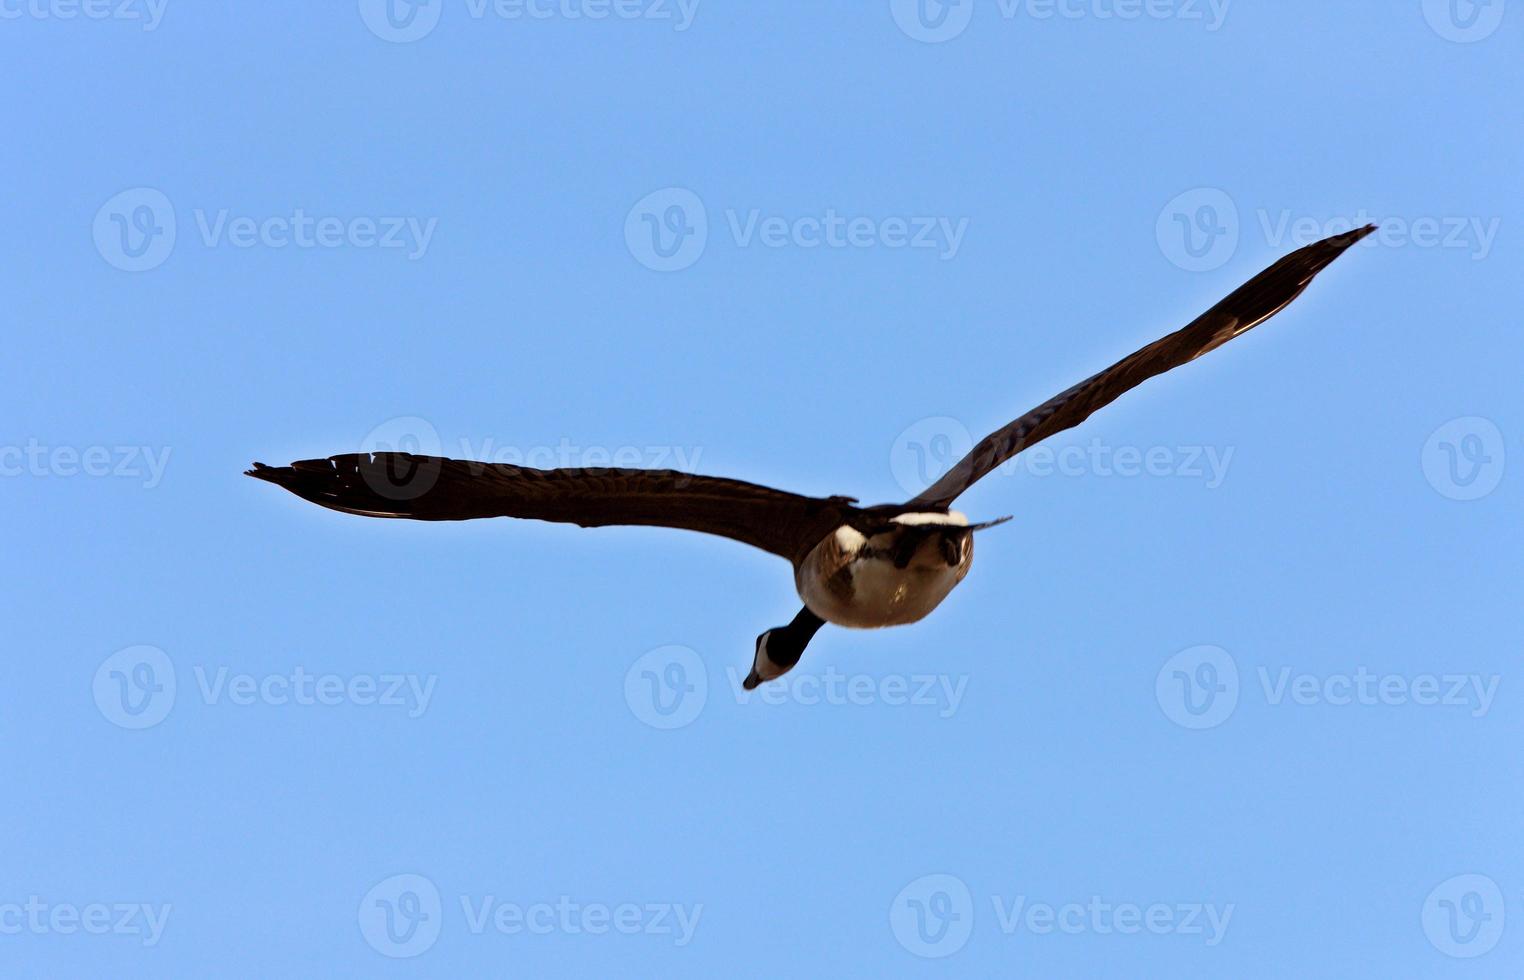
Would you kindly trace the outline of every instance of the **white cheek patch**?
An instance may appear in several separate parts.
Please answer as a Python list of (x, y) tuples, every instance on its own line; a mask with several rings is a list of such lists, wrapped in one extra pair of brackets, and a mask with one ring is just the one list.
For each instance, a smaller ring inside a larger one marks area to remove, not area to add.
[(772, 660), (767, 651), (769, 637), (760, 642), (754, 659), (753, 670), (763, 681), (769, 681), (782, 676), (785, 672)]
[(968, 526), (968, 519), (962, 512), (950, 511), (946, 513), (907, 513), (898, 515), (891, 519), (893, 523), (912, 526), (927, 525)]

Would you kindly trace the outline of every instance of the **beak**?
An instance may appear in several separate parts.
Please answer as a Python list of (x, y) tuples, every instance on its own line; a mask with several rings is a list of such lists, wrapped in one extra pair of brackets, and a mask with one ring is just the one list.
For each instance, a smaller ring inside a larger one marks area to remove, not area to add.
[(762, 684), (762, 680), (755, 670), (752, 670), (743, 683), (743, 689), (749, 691), (753, 690)]
[(979, 531), (999, 526), (1013, 520), (1013, 515), (1008, 515), (997, 519), (981, 523), (970, 525), (967, 528), (968, 531)]

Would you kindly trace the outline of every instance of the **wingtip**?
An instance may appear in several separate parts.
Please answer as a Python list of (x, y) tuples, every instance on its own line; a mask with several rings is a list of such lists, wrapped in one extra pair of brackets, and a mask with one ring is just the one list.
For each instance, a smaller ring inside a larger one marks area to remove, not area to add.
[(1310, 272), (1315, 275), (1357, 244), (1376, 232), (1379, 227), (1373, 223), (1339, 234), (1330, 236), (1291, 253), (1294, 261), (1305, 264)]
[(1328, 240), (1332, 244), (1344, 247), (1350, 247), (1379, 230), (1379, 225), (1371, 223), (1341, 235), (1334, 236)]

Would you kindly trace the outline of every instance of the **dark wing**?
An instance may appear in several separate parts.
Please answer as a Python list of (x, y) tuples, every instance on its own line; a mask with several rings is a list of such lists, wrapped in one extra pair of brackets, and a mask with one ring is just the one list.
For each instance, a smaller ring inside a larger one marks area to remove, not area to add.
[(1080, 423), (1125, 392), (1149, 379), (1191, 361), (1242, 334), (1280, 312), (1302, 293), (1314, 277), (1346, 250), (1377, 229), (1373, 225), (1318, 242), (1290, 253), (1227, 297), (1188, 326), (1145, 347), (1102, 372), (1069, 389), (982, 440), (970, 453), (910, 504), (944, 508), (985, 475), (1026, 448)]
[(591, 526), (626, 525), (662, 526), (714, 534), (740, 541), (799, 563), (816, 543), (858, 513), (849, 497), (810, 498), (739, 481), (665, 470), (603, 468), (542, 470), (399, 453), (361, 453), (297, 462), (282, 468), (257, 463), (246, 474), (278, 485), (309, 501), (336, 510), (365, 516), (439, 521), (499, 517), (524, 518)]

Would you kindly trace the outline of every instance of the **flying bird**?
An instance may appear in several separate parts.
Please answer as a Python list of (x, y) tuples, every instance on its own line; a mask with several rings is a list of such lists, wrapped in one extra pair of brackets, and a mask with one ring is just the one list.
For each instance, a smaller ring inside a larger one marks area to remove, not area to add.
[(1147, 346), (1054, 397), (984, 438), (930, 487), (906, 503), (862, 507), (846, 496), (809, 497), (730, 479), (663, 470), (612, 468), (537, 469), (392, 452), (347, 454), (272, 467), (256, 462), (247, 475), (281, 486), (304, 499), (340, 512), (372, 517), (435, 521), (509, 517), (594, 526), (629, 525), (660, 526), (721, 535), (789, 560), (803, 607), (789, 624), (764, 631), (755, 640), (753, 666), (743, 686), (749, 691), (794, 669), (814, 634), (826, 623), (861, 629), (904, 625), (924, 619), (966, 577), (972, 561), (974, 533), (1011, 518), (972, 524), (950, 505), (976, 482), (1029, 446), (1079, 424), (1131, 388), (1207, 353), (1274, 316), (1298, 297), (1320, 271), (1376, 229), (1371, 225), (1306, 246), (1286, 255), (1187, 326)]

